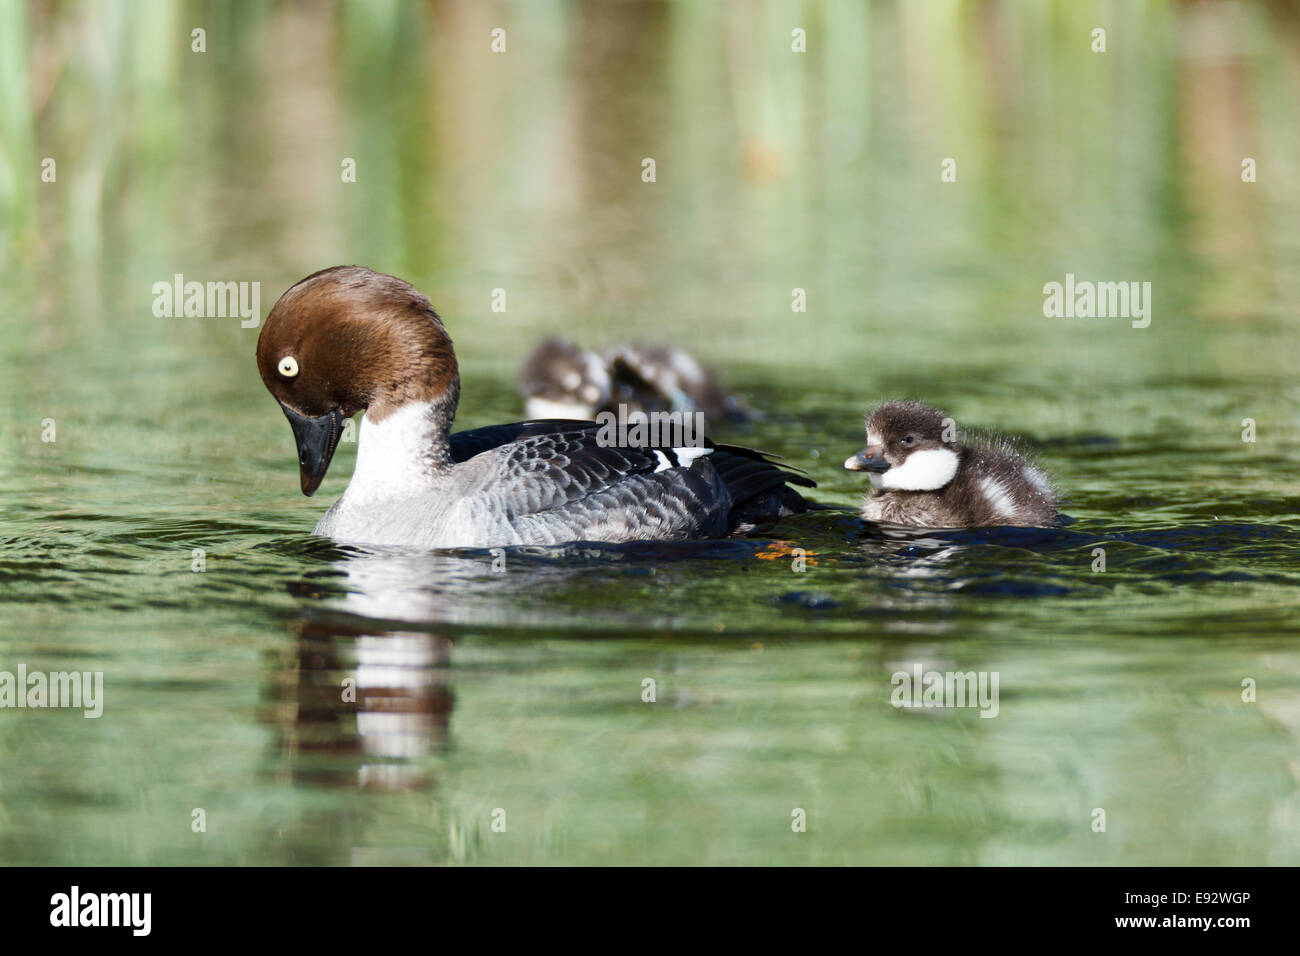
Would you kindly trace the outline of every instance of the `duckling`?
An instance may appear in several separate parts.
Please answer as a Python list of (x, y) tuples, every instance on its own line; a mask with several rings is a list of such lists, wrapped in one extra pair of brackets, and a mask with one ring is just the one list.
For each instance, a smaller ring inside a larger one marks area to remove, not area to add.
[(725, 390), (715, 374), (682, 349), (673, 347), (631, 345), (613, 347), (606, 352), (605, 361), (614, 383), (614, 399), (646, 411), (702, 412), (708, 421), (715, 422), (725, 418), (736, 423), (748, 419), (750, 411), (740, 399)]
[(737, 398), (727, 393), (715, 376), (679, 347), (615, 346), (600, 356), (564, 338), (552, 338), (542, 341), (527, 358), (520, 371), (520, 390), (525, 398), (525, 414), (530, 418), (560, 418), (592, 420), (601, 412), (617, 413), (621, 404), (627, 412), (702, 412), (710, 423), (725, 418), (736, 423), (749, 417), (751, 411)]
[(530, 419), (559, 419), (592, 420), (598, 411), (609, 409), (613, 390), (612, 379), (603, 359), (593, 352), (581, 348), (570, 339), (555, 337), (542, 341), (527, 358), (520, 372), (520, 389), (525, 397), (525, 416)]
[(864, 500), (861, 516), (869, 521), (921, 527), (950, 528), (1004, 525), (1046, 527), (1057, 524), (1059, 499), (1048, 477), (1011, 442), (1001, 439), (990, 443), (960, 442), (955, 424), (939, 409), (911, 400), (879, 404), (866, 418), (867, 447), (844, 461), (845, 469), (866, 472), (874, 490)]

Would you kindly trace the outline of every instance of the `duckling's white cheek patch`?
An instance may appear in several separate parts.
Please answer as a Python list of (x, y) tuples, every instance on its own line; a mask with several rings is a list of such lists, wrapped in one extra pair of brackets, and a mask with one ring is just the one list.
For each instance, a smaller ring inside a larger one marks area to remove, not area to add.
[(582, 420), (589, 419), (592, 412), (590, 408), (574, 402), (553, 401), (536, 397), (531, 397), (526, 401), (525, 416), (530, 419), (567, 419)]
[(957, 454), (948, 448), (918, 450), (909, 455), (903, 464), (892, 468), (880, 475), (878, 487), (892, 490), (925, 491), (937, 490), (948, 484), (956, 474), (959, 462)]

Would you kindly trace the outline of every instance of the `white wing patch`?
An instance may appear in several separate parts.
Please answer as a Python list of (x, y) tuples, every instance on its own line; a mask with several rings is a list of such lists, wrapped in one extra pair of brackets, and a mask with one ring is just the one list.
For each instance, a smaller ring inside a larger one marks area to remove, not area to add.
[(709, 454), (713, 449), (706, 447), (681, 447), (672, 449), (678, 461), (678, 465), (674, 466), (669, 458), (663, 451), (656, 449), (655, 453), (661, 463), (655, 470), (655, 474), (676, 467), (689, 467), (695, 459)]

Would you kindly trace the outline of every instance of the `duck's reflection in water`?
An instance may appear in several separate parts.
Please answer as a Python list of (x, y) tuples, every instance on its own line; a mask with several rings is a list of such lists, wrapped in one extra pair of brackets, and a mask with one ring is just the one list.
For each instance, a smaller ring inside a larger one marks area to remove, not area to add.
[(511, 549), (499, 552), (430, 553), (377, 549), (345, 549), (332, 554), (329, 569), (290, 584), (290, 592), (307, 602), (298, 629), (295, 659), (282, 670), (278, 684), (276, 713), (284, 744), (282, 753), (294, 781), (395, 791), (431, 788), (436, 761), (428, 759), (449, 746), (453, 694), (450, 683), (452, 641), (447, 629), (461, 623), (526, 622), (545, 619), (533, 604), (541, 587), (560, 586), (580, 568), (555, 563), (579, 556), (566, 549)]
[(274, 772), (279, 781), (302, 793), (324, 787), (334, 797), (299, 800), (277, 827), (273, 856), (280, 863), (394, 865), (437, 863), (456, 858), (457, 831), (449, 826), (439, 787), (440, 754), (451, 746), (453, 635), (461, 623), (563, 626), (574, 610), (539, 599), (570, 587), (576, 574), (608, 575), (611, 562), (617, 565), (682, 557), (676, 545), (622, 551), (596, 548), (508, 549), (504, 552), (425, 553), (331, 548), (324, 567), (291, 580), (288, 589), (303, 605), (291, 651), (276, 663), (266, 697), (268, 720), (275, 730)]
[[(328, 568), (294, 584), (293, 591), (306, 600), (297, 646), (297, 659), (286, 675), (287, 748), (295, 776), (385, 790), (429, 787), (436, 760), (426, 759), (448, 746), (453, 696), (450, 685), (451, 635), (465, 625), (562, 631), (578, 617), (608, 612), (548, 597), (565, 594), (590, 581), (606, 589), (617, 576), (646, 567), (662, 569), (702, 559), (751, 561), (764, 544), (751, 541), (643, 543), (634, 547), (583, 545), (548, 548), (511, 548), (495, 551), (429, 552), (351, 548), (332, 552)], [(1034, 543), (1015, 528), (983, 532), (938, 532), (862, 525), (851, 544), (865, 560), (861, 577), (875, 582), (870, 601), (883, 613), (882, 630), (941, 635), (953, 627), (947, 615), (957, 591), (982, 573), (968, 558), (990, 542), (1023, 548)]]
[(439, 814), (437, 755), (450, 746), (450, 723), (454, 700), (450, 679), (452, 641), (447, 635), (381, 625), (344, 616), (319, 614), (314, 606), (300, 622), (291, 653), (277, 663), (268, 693), (267, 719), (275, 731), (274, 777), (293, 797), (273, 814), (276, 820), (271, 851), (273, 862), (294, 865), (424, 865), (445, 861), (445, 840), (432, 824)]
[(422, 789), (432, 785), (429, 757), (448, 746), (450, 720), (454, 699), (449, 679), (452, 641), (444, 635), (411, 631), (363, 630), (361, 625), (335, 620), (303, 620), (297, 644), (297, 659), (284, 675), (280, 711), (286, 723), (283, 746), (295, 779), (330, 785), (355, 785), (367, 789), (390, 790)]
[(404, 787), (414, 778), (412, 763), (447, 745), (453, 698), (448, 682), (451, 640), (437, 634), (399, 633), (360, 636), (355, 643), (356, 656), (357, 730), (364, 756), (377, 759), (359, 767), (359, 784), (389, 790)]
[(592, 571), (592, 560), (617, 560), (620, 556), (616, 548), (574, 546), (516, 547), (487, 551), (415, 552), (404, 550), (350, 550), (333, 563), (326, 588), (312, 596), (322, 598), (321, 608), (344, 615), (399, 625), (399, 621), (424, 626), (473, 624), (477, 626), (554, 624), (565, 615), (563, 605), (547, 609), (537, 606), (540, 593), (561, 591), (575, 577)]

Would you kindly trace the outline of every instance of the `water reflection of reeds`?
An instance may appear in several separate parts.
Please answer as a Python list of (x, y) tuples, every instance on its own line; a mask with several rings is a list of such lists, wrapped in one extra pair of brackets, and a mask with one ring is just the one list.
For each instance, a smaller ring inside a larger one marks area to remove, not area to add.
[[(719, 280), (733, 306), (715, 320), (722, 332), (746, 315), (780, 316), (793, 284), (820, 285), (827, 314), (942, 298), (925, 280), (968, 267), (983, 271), (988, 301), (1006, 303), (1007, 284), (1024, 272), (1155, 270), (1172, 257), (1196, 260), (1196, 289), (1175, 293), (1227, 317), (1249, 316), (1296, 289), (1275, 263), (1295, 251), (1300, 152), (1293, 110), (1300, 60), (1295, 4), (808, 3), (798, 7), (717, 3), (499, 4), (439, 2), (377, 5), (5, 4), (0, 9), (0, 242), (20, 262), (141, 269), (168, 257), (188, 256), (196, 268), (271, 269), (288, 277), (336, 258), (371, 260), (419, 279), (435, 279), (456, 312), (481, 311), (485, 287), (509, 277), (520, 293), (520, 323), (577, 311), (698, 315), (698, 282)], [(1238, 164), (1248, 154), (1261, 162), (1261, 189), (1242, 189)], [(957, 157), (960, 189), (939, 184), (938, 161)], [(361, 175), (352, 189), (338, 179), (341, 159), (357, 158)], [(496, 24), (508, 28), (508, 53), (492, 54), (487, 35)], [(39, 182), (42, 157), (59, 161), (59, 188)], [(1108, 28), (1109, 52), (1093, 54), (1087, 38), (1097, 24)], [(639, 162), (652, 154), (660, 165), (659, 182), (641, 183)], [(808, 30), (808, 54), (790, 52), (792, 25)], [(193, 26), (207, 29), (207, 53), (189, 51)]]

